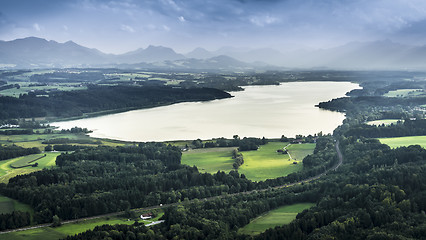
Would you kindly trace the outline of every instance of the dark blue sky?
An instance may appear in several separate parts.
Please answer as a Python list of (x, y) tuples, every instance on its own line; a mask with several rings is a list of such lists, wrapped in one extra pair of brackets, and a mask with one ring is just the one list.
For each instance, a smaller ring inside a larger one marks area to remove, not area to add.
[(71, 40), (79, 44), (112, 53), (121, 53), (150, 45), (161, 45), (171, 47), (180, 52), (187, 52), (197, 47), (203, 47), (209, 50), (215, 50), (223, 46), (230, 46), (248, 48), (273, 47), (282, 51), (301, 48), (326, 48), (344, 44), (353, 41), (368, 41), (388, 39), (398, 42), (420, 45), (426, 44), (426, 1), (422, 0), (259, 0), (119, 0), (115, 1), (101, 0), (0, 0), (0, 40), (9, 40), (31, 36), (36, 36), (60, 42)]

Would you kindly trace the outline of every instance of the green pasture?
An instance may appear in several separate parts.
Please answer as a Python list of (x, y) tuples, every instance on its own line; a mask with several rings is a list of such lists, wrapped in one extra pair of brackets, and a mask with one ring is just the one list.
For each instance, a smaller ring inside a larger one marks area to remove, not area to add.
[[(302, 170), (302, 164), (301, 159), (296, 161), (290, 160), (289, 155), (276, 152), (278, 149), (282, 149), (289, 144), (288, 143), (278, 142), (271, 142), (267, 144), (260, 146), (258, 150), (252, 151), (246, 151), (242, 152), (244, 159), (244, 164), (239, 167), (239, 173), (243, 174), (249, 179), (253, 181), (262, 181), (267, 179), (271, 179), (287, 175), (294, 172)], [(293, 164), (293, 162), (297, 162), (297, 164)]]
[(423, 147), (424, 148), (426, 148), (426, 136), (408, 136), (406, 137), (384, 138), (379, 138), (379, 140), (380, 142), (389, 146), (392, 148), (395, 148), (403, 146), (415, 145), (419, 145)]
[(0, 91), (0, 94), (4, 96), (19, 97), (20, 94), (26, 94), (32, 91), (37, 90), (43, 90), (48, 92), (54, 90), (67, 91), (84, 90), (88, 88), (84, 86), (83, 86), (61, 85), (57, 86), (21, 86), (19, 89), (15, 88), (8, 89)]
[[(10, 198), (0, 195), (0, 214), (8, 213), (12, 213), (14, 211), (30, 212), (31, 216), (33, 215), (34, 211), (29, 205), (25, 204)], [(1, 236), (0, 238), (1, 240)]]
[[(6, 145), (14, 144), (23, 147), (28, 148), (37, 147), (41, 150), (44, 150), (44, 147), (48, 144), (42, 144), (43, 141), (60, 138), (68, 138), (71, 142), (66, 144), (79, 145), (96, 146), (99, 144), (82, 144), (74, 143), (71, 141), (87, 140), (91, 140), (95, 141), (100, 140), (102, 145), (113, 146), (121, 146), (125, 144), (124, 142), (117, 141), (106, 139), (99, 139), (91, 138), (90, 136), (82, 134), (60, 133), (47, 134), (39, 133), (41, 134), (21, 135), (0, 135), (0, 144), (8, 144)], [(41, 133), (44, 130), (40, 130)]]
[(383, 120), (368, 121), (367, 124), (370, 125), (380, 126), (384, 124), (384, 125), (388, 126), (387, 125), (395, 124), (399, 121), (403, 121), (402, 120), (396, 119), (381, 119)]
[[(129, 225), (134, 224), (135, 220), (121, 217), (107, 217), (103, 218), (80, 221), (76, 223), (69, 224), (65, 224), (61, 226), (55, 228), (49, 227), (34, 229), (18, 232), (9, 233), (0, 235), (0, 239), (9, 240), (36, 240), (40, 239), (47, 240), (56, 240), (64, 238), (69, 235), (74, 235), (88, 230), (93, 229), (97, 226), (100, 226), (106, 224), (112, 225), (117, 224), (125, 224)], [(164, 213), (160, 213), (156, 218), (149, 220), (137, 220), (146, 224), (147, 224), (158, 220)]]
[(417, 96), (424, 95), (424, 93), (423, 89), (400, 89), (396, 90), (387, 92), (389, 93), (384, 94), (385, 97), (412, 97)]
[(315, 205), (316, 204), (310, 203), (299, 203), (297, 204), (289, 205), (281, 207), (277, 209), (271, 211), (253, 220), (247, 225), (237, 231), (242, 234), (255, 235), (261, 233), (270, 228), (287, 224), (294, 220), (298, 213)]
[[(262, 146), (257, 151), (246, 151), (242, 152), (244, 159), (244, 164), (238, 169), (239, 173), (244, 174), (249, 179), (255, 181), (263, 181), (263, 180), (285, 176), (293, 172), (302, 170), (302, 161), (304, 157), (312, 153), (315, 147), (315, 144), (297, 144), (289, 145), (287, 148), (293, 159), (290, 159), (288, 154), (277, 153), (277, 149), (282, 149), (288, 145), (288, 143), (276, 142), (271, 142)], [(228, 172), (232, 170), (234, 161), (232, 158), (232, 152), (235, 148), (233, 146), (229, 148), (210, 148), (190, 150), (183, 153), (181, 163), (187, 165), (192, 166), (196, 165), (200, 172), (216, 173), (218, 171), (223, 171)], [(293, 163), (297, 161), (297, 165)]]
[(298, 160), (300, 161), (304, 159), (307, 155), (312, 154), (315, 148), (316, 144), (314, 143), (307, 143), (305, 144), (292, 144), (290, 145), (286, 148), (290, 154), (292, 158), (292, 160)]
[(196, 165), (200, 172), (215, 173), (220, 170), (221, 171), (229, 172), (233, 169), (233, 165), (234, 161), (232, 158), (232, 151), (237, 148), (233, 147), (227, 148), (214, 148), (196, 149), (187, 151), (183, 153), (181, 163), (187, 165), (192, 166)]
[(18, 168), (27, 166), (31, 164), (34, 164), (36, 160), (41, 160), (41, 159), (46, 156), (43, 154), (31, 154), (33, 155), (29, 155), (18, 158), (18, 160), (10, 164), (11, 167), (14, 168)]
[[(58, 152), (46, 152), (46, 156), (36, 161), (38, 164), (37, 168), (31, 166), (15, 169), (10, 166), (15, 165), (19, 163), (25, 161), (22, 159), (28, 159), (33, 155), (21, 157), (0, 161), (0, 183), (8, 183), (9, 179), (19, 175), (27, 174), (32, 172), (41, 170), (44, 168), (49, 168), (55, 166), (56, 157), (61, 153)], [(34, 155), (40, 155), (39, 153)]]

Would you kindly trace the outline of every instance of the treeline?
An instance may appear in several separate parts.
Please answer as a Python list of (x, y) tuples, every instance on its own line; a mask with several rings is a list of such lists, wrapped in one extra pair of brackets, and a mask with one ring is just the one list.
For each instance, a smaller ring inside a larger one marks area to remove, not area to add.
[(30, 225), (31, 221), (31, 217), (29, 213), (28, 212), (14, 211), (11, 213), (6, 213), (0, 214), (0, 230), (13, 229), (22, 227)]
[(363, 137), (371, 138), (392, 137), (413, 136), (426, 135), (426, 119), (422, 119), (414, 120), (407, 119), (402, 122), (396, 124), (392, 124), (387, 126), (377, 126), (364, 124), (352, 126), (345, 134), (346, 136)]
[(54, 71), (56, 72), (52, 72), (41, 74), (35, 74), (30, 77), (30, 81), (33, 82), (45, 83), (48, 82), (93, 82), (101, 80), (104, 80), (105, 78), (103, 73), (99, 71), (82, 71), (78, 72), (60, 71)]
[(0, 145), (0, 160), (4, 160), (18, 157), (33, 154), (37, 154), (41, 152), (37, 147), (29, 148), (24, 148), (19, 146), (13, 145)]
[(34, 134), (33, 129), (15, 129), (11, 130), (9, 129), (7, 130), (0, 130), (0, 134), (3, 135), (29, 135)]
[[(265, 145), (268, 141), (267, 139), (263, 137), (264, 138), (245, 137), (241, 139), (238, 135), (234, 135), (232, 139), (220, 138), (203, 142), (201, 139), (193, 140), (191, 143), (191, 148), (203, 148), (226, 147), (238, 147), (238, 150), (241, 151), (257, 150), (260, 145)], [(186, 146), (187, 148), (190, 146)]]
[(99, 144), (103, 143), (99, 140), (83, 139), (78, 139), (60, 138), (55, 138), (53, 139), (49, 139), (42, 142), (44, 144), (67, 144), (71, 143), (86, 144)]
[(234, 159), (233, 167), (234, 169), (238, 169), (242, 164), (243, 166), (244, 160), (243, 155), (240, 153), (239, 153), (237, 149), (234, 149), (232, 152), (232, 159)]
[(87, 90), (54, 92), (49, 94), (49, 97), (41, 96), (37, 96), (31, 93), (22, 95), (18, 98), (8, 97), (4, 96), (0, 97), (0, 119), (39, 117), (53, 116), (58, 117), (63, 117), (80, 116), (84, 113), (90, 113), (108, 110), (112, 110), (130, 108), (141, 108), (152, 107), (186, 101), (202, 101), (227, 98), (232, 96), (228, 93), (215, 89), (204, 88), (188, 89), (168, 87), (142, 87), (120, 86), (98, 86), (90, 85)]
[(357, 97), (344, 97), (331, 100), (326, 102), (322, 102), (318, 104), (318, 107), (321, 108), (334, 111), (345, 112), (349, 111), (359, 113), (359, 112), (366, 113), (369, 109), (382, 108), (392, 108), (396, 106), (405, 107), (410, 106), (412, 107), (426, 104), (426, 97), (404, 98), (394, 98), (379, 96), (361, 96)]

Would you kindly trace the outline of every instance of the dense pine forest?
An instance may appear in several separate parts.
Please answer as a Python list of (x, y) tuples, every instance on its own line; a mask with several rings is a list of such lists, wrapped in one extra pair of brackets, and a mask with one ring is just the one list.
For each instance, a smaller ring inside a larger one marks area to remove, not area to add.
[(231, 97), (231, 95), (220, 90), (208, 88), (195, 88), (187, 89), (162, 86), (158, 87), (103, 86), (89, 85), (87, 90), (64, 91), (54, 92), (48, 94), (42, 93), (39, 95), (33, 92), (20, 95), (19, 98), (12, 97), (0, 96), (0, 107), (2, 110), (0, 113), (0, 119), (43, 117), (76, 117), (81, 116), (85, 113), (90, 113), (109, 110), (117, 110), (143, 108), (153, 107), (186, 101), (204, 101)]

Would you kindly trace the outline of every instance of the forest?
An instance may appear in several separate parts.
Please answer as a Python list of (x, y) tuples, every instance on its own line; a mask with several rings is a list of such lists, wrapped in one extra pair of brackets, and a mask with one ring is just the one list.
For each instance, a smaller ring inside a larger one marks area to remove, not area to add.
[[(244, 163), (235, 150), (235, 168), (228, 173), (220, 171), (214, 174), (202, 173), (195, 167), (180, 165), (182, 148), (164, 143), (140, 143), (123, 146), (73, 147), (71, 139), (54, 140), (45, 142), (66, 151), (58, 156), (56, 161), (57, 167), (14, 177), (6, 184), (0, 184), (0, 194), (18, 200), (31, 206), (35, 211), (33, 219), (27, 214), (19, 211), (0, 215), (0, 230), (11, 229), (37, 223), (50, 223), (55, 221), (73, 219), (122, 211), (126, 214), (136, 208), (172, 203), (177, 204), (164, 208), (163, 223), (148, 227), (140, 223), (129, 225), (105, 225), (65, 238), (72, 239), (258, 239), (423, 239), (426, 233), (426, 150), (418, 145), (392, 148), (379, 142), (376, 137), (404, 136), (424, 134), (426, 127), (421, 107), (425, 102), (424, 97), (384, 97), (384, 93), (403, 88), (425, 88), (421, 81), (411, 81), (406, 85), (397, 82), (406, 75), (397, 72), (349, 73), (337, 71), (333, 73), (324, 72), (295, 74), (293, 78), (317, 80), (325, 76), (338, 80), (354, 79), (365, 88), (350, 92), (347, 97), (320, 103), (318, 107), (346, 113), (346, 119), (333, 133), (307, 137), (299, 136), (301, 141), (317, 143), (314, 152), (303, 159), (303, 170), (283, 177), (256, 182), (251, 181), (238, 172), (238, 165)], [(257, 217), (281, 206), (303, 202), (315, 203), (315, 206), (298, 214), (295, 220), (288, 224), (269, 229), (258, 235), (242, 235), (238, 230)], [(187, 144), (184, 148), (238, 147), (239, 151), (252, 150), (269, 141), (298, 142), (284, 136), (280, 139), (241, 138), (235, 135), (233, 139), (195, 140)], [(378, 126), (366, 125), (366, 121), (385, 118), (400, 119), (399, 123)], [(30, 149), (15, 147), (1, 146), (0, 151), (24, 155), (29, 154)], [(290, 74), (267, 72), (252, 75), (257, 78), (272, 79), (278, 76), (290, 78)], [(339, 166), (338, 147), (342, 150), (343, 163)], [(95, 106), (89, 111), (100, 110), (101, 106)], [(63, 95), (83, 94), (77, 91)], [(81, 112), (90, 110), (81, 105)], [(203, 91), (218, 93), (209, 88)], [(73, 129), (82, 133), (85, 129)], [(175, 88), (164, 88), (171, 92)], [(109, 88), (100, 87), (101, 91)]]
[(194, 88), (188, 89), (168, 87), (142, 87), (120, 86), (104, 86), (90, 85), (87, 90), (64, 91), (52, 92), (47, 96), (43, 95), (39, 96), (34, 93), (30, 93), (21, 95), (17, 98), (4, 96), (0, 96), (0, 119), (24, 118), (43, 117), (75, 117), (81, 116), (86, 113), (91, 113), (109, 110), (145, 108), (158, 106), (187, 101), (204, 101), (231, 97), (230, 94), (217, 89), (201, 88)]

